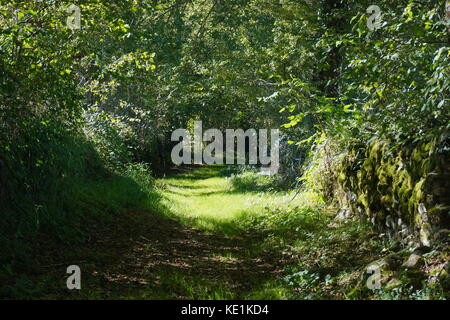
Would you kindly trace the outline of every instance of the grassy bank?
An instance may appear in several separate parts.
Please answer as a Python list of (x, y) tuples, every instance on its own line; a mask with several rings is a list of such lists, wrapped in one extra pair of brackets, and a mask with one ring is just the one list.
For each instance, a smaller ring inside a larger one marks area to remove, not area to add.
[[(357, 221), (339, 221), (334, 218), (334, 209), (325, 206), (314, 193), (292, 191), (277, 191), (271, 187), (271, 179), (247, 172), (236, 176), (228, 176), (223, 166), (210, 166), (152, 181), (140, 167), (132, 168), (121, 177), (116, 177), (85, 189), (83, 197), (87, 209), (107, 213), (108, 219), (90, 220), (90, 225), (84, 227), (85, 241), (62, 246), (41, 238), (40, 243), (42, 255), (36, 259), (32, 272), (11, 274), (9, 285), (1, 289), (6, 297), (65, 299), (370, 299), (411, 299), (440, 298), (445, 296), (440, 287), (432, 288), (420, 282), (413, 285), (407, 282), (395, 290), (369, 291), (361, 279), (368, 264), (400, 249), (397, 243), (384, 241), (367, 226)], [(79, 265), (82, 271), (82, 290), (67, 291), (65, 269), (72, 264)]]

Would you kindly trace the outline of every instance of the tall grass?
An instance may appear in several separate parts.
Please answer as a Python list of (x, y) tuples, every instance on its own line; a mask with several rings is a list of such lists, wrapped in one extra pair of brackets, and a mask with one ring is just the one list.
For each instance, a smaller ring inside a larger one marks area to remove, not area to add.
[(1, 136), (0, 140), (4, 141), (0, 153), (0, 283), (13, 282), (16, 274), (27, 273), (32, 266), (33, 257), (46, 251), (41, 240), (63, 245), (81, 242), (89, 231), (87, 227), (94, 221), (107, 221), (111, 215), (120, 213), (130, 208), (145, 208), (153, 206), (159, 201), (156, 193), (152, 192), (153, 182), (148, 166), (139, 164), (125, 165), (125, 169), (120, 172), (115, 172), (107, 169), (94, 147), (83, 135), (74, 131), (63, 129), (58, 125), (34, 123), (13, 137)]

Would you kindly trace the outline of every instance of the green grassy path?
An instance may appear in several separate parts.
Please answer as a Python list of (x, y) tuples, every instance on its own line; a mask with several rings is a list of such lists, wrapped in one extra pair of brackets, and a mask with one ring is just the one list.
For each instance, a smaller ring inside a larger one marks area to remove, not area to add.
[(221, 174), (224, 166), (211, 166), (174, 176), (162, 180), (166, 187), (163, 193), (165, 197), (164, 204), (168, 209), (172, 216), (187, 224), (191, 225), (202, 230), (230, 235), (237, 234), (243, 231), (238, 225), (239, 221), (247, 217), (254, 212), (255, 207), (255, 203), (261, 200), (261, 194), (247, 191), (236, 192), (227, 178)]
[[(244, 222), (259, 210), (257, 204), (268, 195), (247, 191), (235, 191), (226, 177), (220, 174), (224, 167), (210, 166), (169, 177), (156, 181), (161, 198), (158, 206), (151, 205), (147, 210), (130, 210), (122, 215), (115, 216), (113, 221), (104, 226), (96, 226), (96, 233), (86, 245), (71, 252), (63, 261), (71, 260), (79, 264), (83, 273), (83, 289), (79, 291), (67, 291), (62, 280), (57, 282), (47, 281), (53, 285), (45, 290), (49, 292), (46, 298), (87, 299), (279, 299), (287, 298), (285, 289), (279, 285), (279, 277), (289, 260), (278, 247), (265, 246), (267, 233), (247, 229)], [(62, 267), (54, 269), (54, 276), (58, 278), (64, 272)]]
[(251, 195), (243, 193), (232, 193), (230, 184), (227, 179), (219, 175), (221, 167), (206, 167), (199, 170), (165, 179), (164, 181), (168, 189), (163, 193), (166, 197), (165, 203), (169, 210), (179, 218), (189, 223), (194, 223), (198, 228), (214, 231), (224, 231), (232, 232), (231, 223), (246, 213), (247, 204)]
[[(84, 243), (67, 248), (55, 247), (49, 242), (44, 256), (33, 267), (34, 274), (19, 278), (11, 288), (12, 296), (23, 298), (90, 299), (340, 299), (369, 298), (371, 294), (359, 281), (363, 269), (371, 262), (386, 254), (390, 250), (368, 226), (356, 221), (336, 221), (333, 210), (323, 205), (312, 192), (263, 192), (260, 183), (265, 178), (250, 174), (238, 184), (222, 174), (222, 166), (210, 166), (159, 179), (142, 208), (109, 215), (109, 221), (99, 221), (90, 226), (91, 232)], [(82, 290), (69, 291), (66, 287), (66, 267), (72, 264), (79, 265), (82, 271)]]

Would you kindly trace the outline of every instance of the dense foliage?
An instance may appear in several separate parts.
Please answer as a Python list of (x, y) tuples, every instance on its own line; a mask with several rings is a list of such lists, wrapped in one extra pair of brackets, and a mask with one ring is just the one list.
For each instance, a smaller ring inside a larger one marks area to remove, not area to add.
[[(438, 137), (449, 130), (450, 47), (449, 22), (445, 19), (445, 1), (381, 0), (376, 2), (364, 0), (123, 0), (119, 1), (89, 0), (58, 1), (54, 0), (0, 0), (0, 243), (3, 263), (20, 254), (23, 240), (40, 233), (55, 234), (63, 240), (71, 239), (79, 231), (73, 219), (85, 213), (74, 200), (87, 197), (78, 193), (82, 186), (118, 174), (147, 170), (147, 166), (130, 169), (130, 163), (149, 163), (152, 171), (161, 171), (170, 164), (171, 132), (177, 128), (191, 126), (194, 120), (203, 120), (205, 128), (282, 128), (285, 139), (299, 144), (284, 147), (294, 160), (285, 162), (294, 169), (284, 171), (290, 176), (300, 172), (302, 164), (315, 141), (330, 137), (342, 147), (367, 145), (374, 138), (383, 137), (398, 145)], [(374, 3), (383, 10), (379, 28), (372, 30), (366, 25), (370, 15), (365, 11)], [(80, 8), (81, 20), (80, 28), (71, 28), (67, 21), (74, 11), (66, 10), (72, 3)]]

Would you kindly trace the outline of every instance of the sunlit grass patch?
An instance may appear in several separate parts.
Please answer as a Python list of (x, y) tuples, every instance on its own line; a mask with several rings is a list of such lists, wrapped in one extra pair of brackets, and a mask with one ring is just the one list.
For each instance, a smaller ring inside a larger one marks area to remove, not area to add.
[(212, 260), (217, 261), (224, 263), (235, 263), (239, 261), (239, 258), (232, 254), (233, 253), (228, 252), (228, 253), (221, 254), (213, 253), (211, 257)]
[[(259, 182), (251, 183), (246, 182), (237, 186), (232, 179), (227, 179), (219, 174), (224, 171), (224, 166), (209, 166), (188, 173), (165, 179), (165, 188), (162, 192), (165, 198), (164, 202), (168, 213), (184, 222), (197, 227), (206, 231), (221, 231), (227, 234), (235, 234), (246, 230), (249, 221), (256, 221), (258, 217), (266, 219), (270, 215), (274, 216), (278, 213), (288, 217), (295, 209), (307, 207), (317, 207), (320, 202), (319, 196), (313, 193), (298, 193), (294, 190), (282, 192), (268, 191), (267, 186), (271, 177), (257, 176), (253, 173), (249, 173), (250, 181), (256, 178)], [(266, 191), (258, 190), (257, 184), (261, 182)]]
[(206, 280), (197, 276), (187, 276), (181, 273), (174, 272), (170, 273), (161, 272), (158, 277), (162, 287), (165, 288), (166, 298), (169, 299), (187, 299), (192, 300), (196, 299), (205, 300), (219, 300), (236, 299), (236, 295), (227, 283), (213, 283), (208, 279)]

